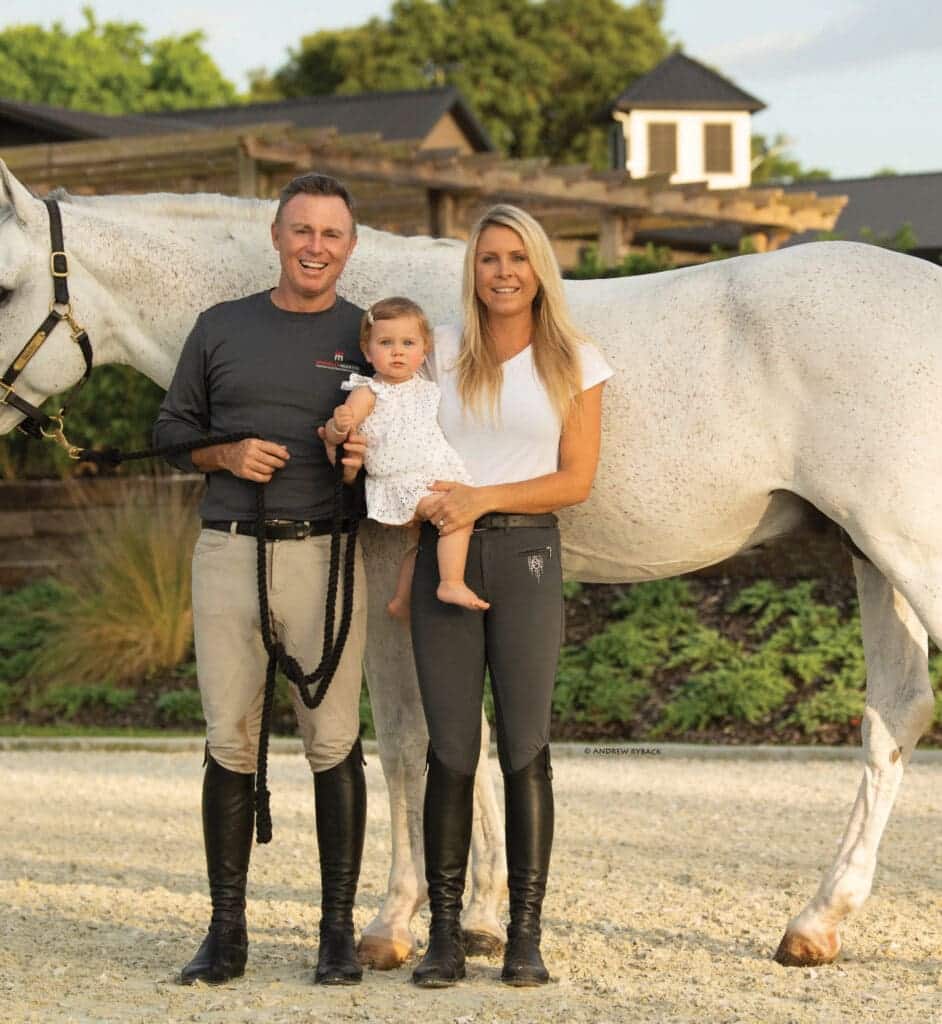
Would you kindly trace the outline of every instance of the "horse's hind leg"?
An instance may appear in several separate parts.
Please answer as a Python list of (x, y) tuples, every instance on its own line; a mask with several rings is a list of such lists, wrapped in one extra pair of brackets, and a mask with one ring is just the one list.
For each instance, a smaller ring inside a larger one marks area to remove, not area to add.
[[(917, 741), (931, 721), (934, 703), (928, 676), (926, 631), (908, 602), (873, 564), (854, 558), (867, 667), (867, 697), (862, 732), (866, 764), (860, 788), (836, 860), (825, 875), (813, 900), (790, 922), (774, 958), (785, 966), (808, 966), (834, 961), (840, 950), (840, 926), (845, 917), (859, 908), (869, 896), (879, 844), (905, 769)], [(907, 585), (907, 590), (916, 602), (917, 592)], [(926, 613), (923, 591), (920, 611)], [(932, 620), (923, 618), (932, 629)]]

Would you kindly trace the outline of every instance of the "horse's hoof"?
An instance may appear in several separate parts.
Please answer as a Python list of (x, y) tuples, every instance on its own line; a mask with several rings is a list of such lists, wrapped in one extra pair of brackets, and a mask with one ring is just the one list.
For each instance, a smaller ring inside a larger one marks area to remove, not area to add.
[(812, 967), (831, 963), (836, 960), (840, 953), (840, 941), (836, 931), (829, 936), (824, 936), (817, 941), (799, 933), (786, 931), (774, 956), (775, 961), (786, 967)]
[(504, 942), (496, 936), (488, 932), (471, 930), (463, 930), (462, 934), (466, 956), (494, 958), (499, 957), (503, 954)]
[(364, 935), (359, 944), (357, 953), (359, 962), (363, 965), (376, 970), (389, 970), (397, 968), (403, 964), (413, 952), (413, 946), (409, 943), (376, 936)]

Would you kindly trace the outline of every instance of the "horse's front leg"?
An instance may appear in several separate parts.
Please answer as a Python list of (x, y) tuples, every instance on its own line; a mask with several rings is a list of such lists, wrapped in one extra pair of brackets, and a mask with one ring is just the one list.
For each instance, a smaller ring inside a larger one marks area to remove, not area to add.
[(866, 763), (860, 788), (836, 860), (824, 877), (814, 898), (789, 924), (774, 958), (785, 966), (810, 966), (832, 962), (841, 951), (840, 926), (844, 919), (863, 905), (870, 893), (879, 844), (898, 791), (904, 771), (917, 742), (931, 720), (935, 705), (928, 677), (926, 632), (908, 603), (872, 564), (854, 559), (867, 666), (867, 702), (862, 731)]
[(392, 860), (387, 893), (379, 912), (362, 931), (359, 952), (360, 961), (380, 970), (398, 967), (415, 951), (417, 941), (411, 929), (411, 919), (426, 898), (422, 828), (422, 812), (427, 745), (427, 733), (417, 685), (408, 630), (386, 613), (386, 604), (394, 591), (400, 560), (407, 547), (405, 532), (364, 524), (363, 539), (369, 590), (369, 615), (366, 669), (375, 728), (390, 806)]

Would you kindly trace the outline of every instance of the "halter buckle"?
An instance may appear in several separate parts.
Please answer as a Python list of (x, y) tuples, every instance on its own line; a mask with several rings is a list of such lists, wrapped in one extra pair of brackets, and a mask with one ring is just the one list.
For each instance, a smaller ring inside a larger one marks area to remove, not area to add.
[(51, 273), (53, 278), (67, 278), (68, 274), (68, 258), (66, 252), (61, 250), (55, 250), (50, 253), (50, 265)]
[(53, 440), (67, 452), (69, 459), (78, 460), (81, 453), (81, 449), (71, 444), (64, 434), (64, 423), (61, 409), (59, 414), (49, 417), (50, 421), (56, 425), (56, 429), (39, 428), (43, 438)]
[(3, 392), (0, 396), (0, 405), (7, 404), (8, 396), (15, 393), (12, 386), (0, 380), (0, 388)]

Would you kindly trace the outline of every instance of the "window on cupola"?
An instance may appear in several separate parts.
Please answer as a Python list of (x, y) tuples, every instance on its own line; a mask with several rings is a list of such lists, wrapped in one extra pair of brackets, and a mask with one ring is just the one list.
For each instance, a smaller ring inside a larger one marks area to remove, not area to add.
[(705, 173), (731, 173), (733, 169), (732, 146), (732, 126), (728, 123), (721, 124), (705, 124), (704, 129), (704, 165)]
[(677, 169), (677, 124), (672, 122), (657, 122), (648, 124), (648, 174), (673, 174)]

